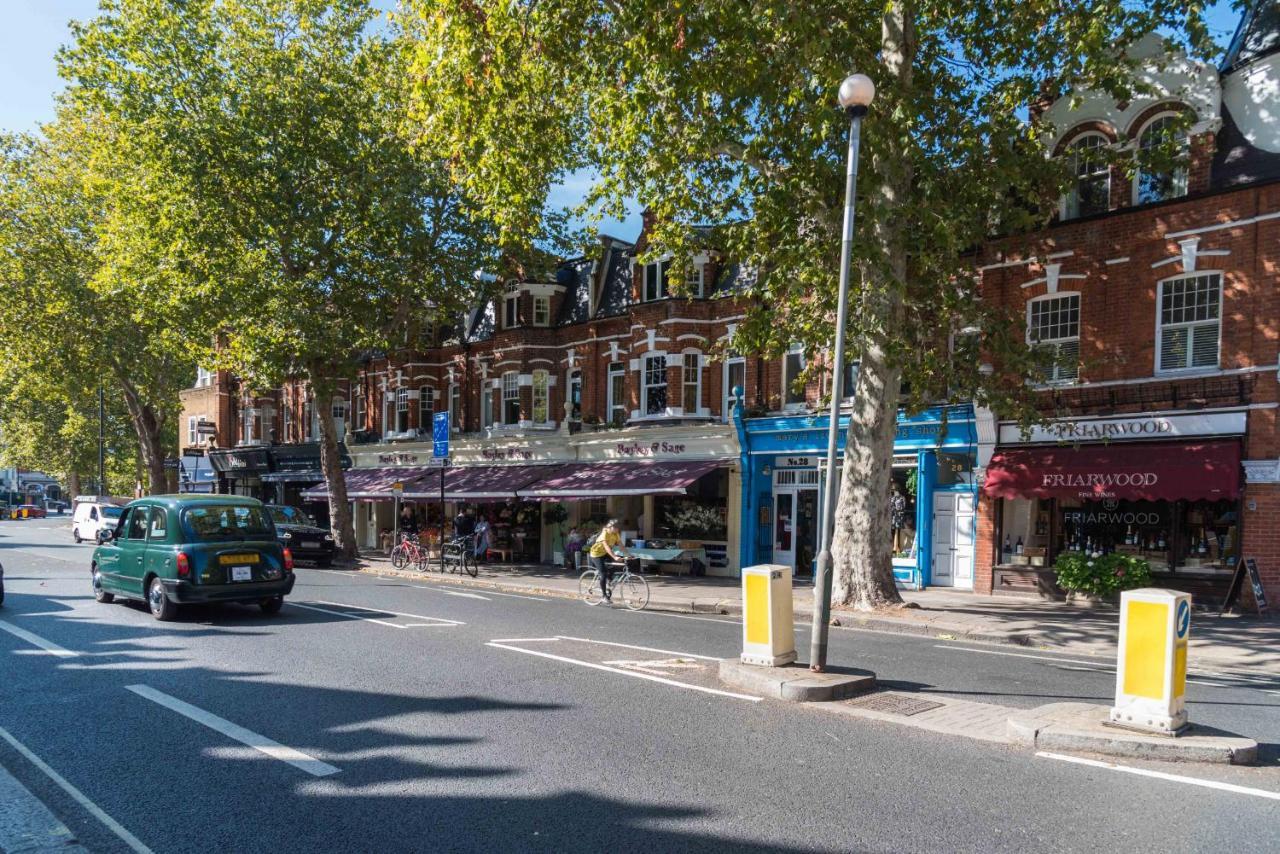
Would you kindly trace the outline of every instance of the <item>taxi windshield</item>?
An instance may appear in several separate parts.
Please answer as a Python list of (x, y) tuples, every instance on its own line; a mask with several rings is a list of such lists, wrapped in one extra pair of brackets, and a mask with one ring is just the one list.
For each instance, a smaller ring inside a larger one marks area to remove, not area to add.
[(274, 528), (271, 520), (262, 507), (250, 505), (196, 505), (185, 509), (181, 516), (192, 540), (203, 541), (257, 539), (274, 539)]

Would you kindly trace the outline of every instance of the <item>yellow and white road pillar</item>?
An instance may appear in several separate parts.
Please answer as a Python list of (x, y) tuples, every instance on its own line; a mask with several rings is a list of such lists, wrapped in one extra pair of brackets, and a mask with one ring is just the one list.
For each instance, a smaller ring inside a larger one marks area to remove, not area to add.
[(765, 564), (742, 569), (743, 617), (743, 651), (741, 657), (742, 663), (769, 666), (778, 666), (795, 662), (796, 656), (793, 616), (791, 568), (784, 565)]
[(1143, 588), (1122, 592), (1115, 704), (1110, 711), (1109, 719), (1113, 724), (1164, 734), (1175, 734), (1188, 724), (1185, 706), (1185, 692), (1191, 605), (1191, 595), (1167, 589)]

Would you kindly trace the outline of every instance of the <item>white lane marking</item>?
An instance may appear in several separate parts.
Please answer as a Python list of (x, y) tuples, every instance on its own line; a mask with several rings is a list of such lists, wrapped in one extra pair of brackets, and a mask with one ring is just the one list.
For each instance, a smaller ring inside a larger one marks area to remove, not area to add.
[(1035, 753), (1037, 757), (1053, 759), (1071, 763), (1111, 770), (1191, 785), (1198, 786), (1274, 800), (1280, 800), (1280, 792), (1251, 788), (1223, 782), (1179, 775), (1096, 760), (1044, 751)]
[[(399, 579), (403, 576), (393, 575), (372, 574), (366, 575), (357, 572), (317, 569), (310, 569), (312, 571), (338, 575), (349, 578), (361, 578), (372, 583), (392, 579)], [(486, 596), (497, 596), (543, 602), (550, 601), (547, 597), (501, 592), (482, 587)], [(444, 592), (439, 586), (450, 582), (440, 582), (427, 585), (417, 584), (410, 584), (406, 586), (422, 589)]]
[(65, 658), (78, 657), (79, 653), (64, 648), (33, 633), (4, 621), (0, 621), (0, 629), (5, 631), (40, 648), (51, 655)]
[(681, 682), (654, 675), (598, 664), (540, 651), (521, 648), (491, 641), (485, 645), (493, 647), (549, 659), (645, 680), (709, 694), (754, 702), (760, 702), (763, 698), (715, 689)]
[(521, 643), (544, 642), (557, 642), (562, 639), (558, 637), (544, 637), (540, 638), (519, 638), (497, 639), (492, 640), (493, 643)]
[[(1115, 673), (1115, 667), (1098, 662), (1068, 659), (1059, 657), (1010, 652), (995, 650), (987, 650), (956, 646), (945, 644), (934, 644), (935, 648), (989, 655), (995, 655), (1047, 661), (1060, 664), (1082, 665), (1084, 667), (1071, 667), (1063, 669), (1076, 670), (1088, 670), (1096, 672)], [(1232, 685), (1201, 679), (1189, 677), (1185, 680), (1189, 683), (1221, 688), (1247, 688), (1253, 686), (1237, 685)]]
[(493, 601), (486, 596), (458, 591), (451, 591), (438, 589), (435, 591), (445, 595), (457, 597), (473, 599), (484, 601)]
[(398, 629), (404, 629), (408, 626), (388, 622), (369, 617), (360, 616), (355, 614), (293, 602), (287, 602), (288, 607), (295, 607), (343, 617), (350, 619), (366, 621)]
[(127, 690), (139, 695), (252, 748), (270, 757), (287, 763), (317, 777), (321, 777), (339, 773), (340, 769), (240, 726), (218, 716), (145, 685), (139, 684), (126, 686)]
[(89, 813), (117, 836), (132, 850), (138, 854), (152, 854), (152, 850), (116, 821), (6, 730), (0, 726), (0, 737), (21, 754)]
[(324, 600), (317, 600), (322, 604), (375, 613), (382, 613), (431, 621), (433, 623), (440, 623), (450, 625), (466, 625), (463, 622), (449, 619), (396, 611), (382, 608), (374, 608)]
[(558, 636), (562, 639), (579, 642), (597, 644), (658, 653), (674, 656), (692, 658), (707, 661), (720, 661), (715, 657), (705, 656), (685, 652), (623, 643), (589, 639), (569, 636)]
[[(476, 587), (484, 590), (484, 597), (473, 594), (468, 594), (446, 591), (441, 588), (451, 582), (439, 582), (430, 584), (411, 584), (406, 586), (454, 595), (474, 596), (478, 598), (485, 598), (491, 596), (496, 596), (508, 598), (515, 598), (543, 602), (550, 601), (545, 597), (539, 597), (535, 596), (502, 592), (483, 587)], [(383, 578), (388, 578), (388, 576), (379, 576)]]

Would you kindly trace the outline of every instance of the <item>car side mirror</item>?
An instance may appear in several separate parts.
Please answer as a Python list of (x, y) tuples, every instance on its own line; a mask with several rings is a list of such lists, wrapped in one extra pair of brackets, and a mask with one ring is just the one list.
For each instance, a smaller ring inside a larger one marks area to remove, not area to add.
[(105, 528), (98, 531), (97, 539), (99, 544), (105, 544), (115, 539), (115, 528)]

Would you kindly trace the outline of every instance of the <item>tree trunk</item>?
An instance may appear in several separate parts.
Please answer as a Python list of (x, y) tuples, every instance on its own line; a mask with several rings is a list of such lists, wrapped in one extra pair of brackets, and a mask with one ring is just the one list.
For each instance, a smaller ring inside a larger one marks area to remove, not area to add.
[[(907, 271), (900, 216), (894, 212), (907, 202), (912, 176), (909, 158), (898, 140), (886, 139), (870, 165), (877, 175), (875, 197), (868, 200), (882, 215), (872, 218), (871, 239), (887, 262), (887, 268), (869, 262), (863, 270), (861, 362), (847, 437), (840, 498), (837, 506), (832, 549), (834, 566), (833, 601), (863, 611), (902, 603), (892, 571), (891, 483), (901, 372), (890, 347), (904, 325), (903, 289)], [(882, 86), (904, 101), (910, 98), (915, 40), (910, 4), (892, 3), (884, 13), (881, 57), (887, 79)]]
[(347, 495), (344, 472), (341, 466), (337, 435), (331, 414), (331, 404), (334, 393), (333, 380), (316, 380), (317, 371), (312, 370), (311, 384), (315, 398), (314, 405), (319, 414), (321, 455), (321, 464), (328, 492), (328, 502), (331, 532), (334, 537), (338, 552), (343, 558), (354, 559), (358, 553), (350, 504)]
[(74, 500), (77, 496), (81, 494), (81, 484), (79, 472), (73, 469), (68, 475), (67, 489), (70, 495), (70, 500)]
[(141, 466), (145, 468), (151, 493), (166, 491), (167, 475), (164, 465), (165, 453), (162, 436), (163, 423), (153, 406), (144, 403), (132, 383), (125, 379), (117, 371), (117, 379), (120, 383), (129, 415), (138, 439)]

